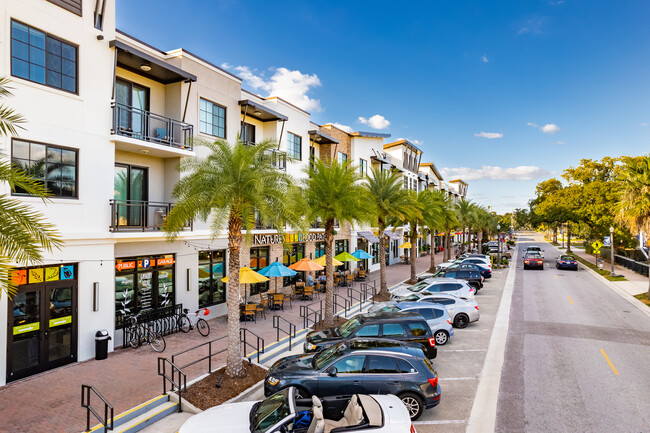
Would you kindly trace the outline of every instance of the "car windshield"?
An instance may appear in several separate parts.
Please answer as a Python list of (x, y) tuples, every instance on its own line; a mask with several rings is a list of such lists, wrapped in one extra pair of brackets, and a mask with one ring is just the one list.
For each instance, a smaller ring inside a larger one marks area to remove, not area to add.
[(429, 285), (429, 283), (423, 281), (416, 284), (409, 288), (409, 290), (415, 292), (419, 292), (428, 287)]
[(528, 246), (527, 251), (532, 252), (539, 252), (541, 251), (540, 247), (529, 247)]
[(340, 326), (338, 330), (341, 336), (346, 337), (347, 337), (355, 331), (361, 324), (356, 318), (351, 318), (353, 319), (350, 319), (342, 325)]
[(389, 305), (381, 308), (379, 311), (384, 312), (393, 312), (400, 311), (400, 308), (394, 305)]
[(326, 366), (332, 361), (340, 356), (344, 353), (345, 346), (342, 342), (338, 344), (333, 346), (329, 348), (324, 350), (315, 356), (314, 359), (313, 365), (316, 370), (320, 370)]
[(289, 395), (289, 390), (288, 388), (273, 395), (267, 399), (260, 402), (260, 404), (253, 407), (254, 413), (252, 418), (253, 424), (252, 432), (259, 432), (264, 433), (283, 419), (290, 415)]
[(411, 294), (413, 295), (410, 295), (401, 299), (397, 300), (397, 302), (415, 302), (419, 300), (419, 296), (415, 294)]
[(525, 258), (529, 258), (536, 259), (541, 258), (541, 255), (537, 253), (531, 252), (533, 253), (530, 253), (526, 254)]
[(560, 256), (560, 260), (575, 260), (573, 256), (565, 255), (564, 256)]

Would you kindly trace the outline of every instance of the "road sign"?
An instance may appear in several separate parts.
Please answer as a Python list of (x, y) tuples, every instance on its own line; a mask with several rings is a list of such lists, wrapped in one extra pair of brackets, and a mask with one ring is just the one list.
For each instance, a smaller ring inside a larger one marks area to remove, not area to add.
[(604, 244), (597, 240), (590, 245), (593, 247), (595, 255), (596, 254), (600, 254), (600, 249), (603, 245)]
[(609, 247), (610, 245), (610, 236), (604, 236), (604, 246)]

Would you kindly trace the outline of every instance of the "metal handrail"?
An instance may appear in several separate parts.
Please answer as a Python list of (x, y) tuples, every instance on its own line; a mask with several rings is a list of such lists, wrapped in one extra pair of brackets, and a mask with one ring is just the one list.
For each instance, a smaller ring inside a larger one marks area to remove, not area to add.
[[(187, 388), (186, 374), (171, 361), (169, 359), (162, 357), (158, 357), (158, 375), (163, 377), (163, 395), (167, 393), (167, 382), (171, 383), (170, 392), (175, 390), (178, 397), (178, 413), (182, 412), (182, 394)], [(169, 364), (171, 368), (171, 378), (167, 373), (167, 364)], [(176, 383), (174, 379), (178, 372), (178, 383)]]
[[(179, 356), (189, 352), (203, 347), (207, 345), (208, 347), (208, 355), (206, 355), (186, 364), (179, 366), (181, 370), (196, 364), (207, 359), (208, 361), (208, 373), (212, 373), (212, 358), (217, 355), (227, 351), (227, 347), (218, 351), (213, 352), (213, 344), (227, 338), (227, 336), (223, 336), (213, 340), (199, 344), (171, 355), (171, 364), (177, 364), (176, 359)], [(173, 373), (172, 378), (173, 380)]]
[[(92, 413), (99, 422), (101, 423), (105, 430), (114, 430), (114, 408), (93, 386), (81, 384), (81, 406), (86, 409), (86, 432), (90, 432), (90, 414)], [(104, 404), (104, 416), (103, 420), (90, 403), (90, 393), (91, 389), (95, 395), (100, 398)], [(110, 426), (108, 415), (110, 410)]]
[[(310, 319), (313, 325), (322, 320), (323, 300), (306, 305), (300, 305), (300, 315), (303, 319), (303, 328), (308, 328)], [(317, 304), (319, 305), (319, 309), (317, 310), (311, 307)], [(313, 314), (314, 319), (312, 320), (310, 318)]]
[[(373, 306), (375, 302), (374, 297), (377, 295), (376, 284), (377, 279), (372, 281), (372, 286), (367, 282), (362, 282), (360, 283), (360, 287), (364, 297), (366, 300), (370, 299), (371, 306), (372, 304)], [(371, 291), (371, 296), (369, 296), (369, 291)]]
[[(289, 351), (292, 347), (292, 340), (296, 335), (296, 326), (284, 318), (275, 314), (273, 317), (273, 326), (276, 330), (276, 341), (279, 341), (280, 337), (279, 337), (281, 331), (289, 336)], [(282, 320), (283, 321), (289, 324), (289, 331), (282, 330), (280, 325)]]
[(112, 102), (111, 105), (113, 112), (113, 120), (111, 133), (151, 142), (169, 147), (192, 150), (191, 139), (193, 135), (193, 126), (194, 125), (117, 102)]
[[(342, 309), (346, 312), (345, 313), (346, 318), (348, 314), (351, 306), (351, 304), (350, 300), (337, 293), (333, 293), (333, 301), (335, 309), (336, 311), (336, 308)], [(339, 299), (343, 300), (343, 305), (339, 304)]]
[[(364, 297), (362, 292), (351, 287), (347, 287), (347, 295), (350, 300), (351, 304), (354, 300), (359, 302), (359, 310), (361, 310), (366, 299)], [(357, 295), (355, 298), (355, 294)]]
[[(240, 342), (244, 347), (244, 352), (247, 346), (252, 348), (256, 350), (257, 362), (260, 363), (260, 354), (264, 352), (265, 342), (264, 344), (264, 339), (246, 328), (240, 328)], [(253, 345), (247, 341), (247, 333), (249, 333), (256, 338), (256, 345)], [(250, 357), (248, 357), (250, 364), (251, 360)]]
[[(164, 222), (174, 205), (174, 203), (136, 200), (122, 200), (110, 199), (109, 203), (111, 210), (111, 223), (109, 230), (112, 232), (123, 230), (162, 230)], [(193, 230), (193, 222), (189, 220), (183, 228)], [(120, 223), (120, 216), (126, 219), (126, 223)]]

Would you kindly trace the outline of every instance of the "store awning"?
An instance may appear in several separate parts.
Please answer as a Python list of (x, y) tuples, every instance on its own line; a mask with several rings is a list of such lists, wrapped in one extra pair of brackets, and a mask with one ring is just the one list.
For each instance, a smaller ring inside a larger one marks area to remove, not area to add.
[(394, 233), (390, 230), (386, 229), (384, 232), (385, 236), (393, 240), (398, 240), (402, 238), (398, 235), (399, 234)]
[(366, 231), (360, 231), (362, 232), (357, 232), (357, 235), (365, 239), (369, 242), (374, 243), (379, 243), (379, 238), (370, 232)]

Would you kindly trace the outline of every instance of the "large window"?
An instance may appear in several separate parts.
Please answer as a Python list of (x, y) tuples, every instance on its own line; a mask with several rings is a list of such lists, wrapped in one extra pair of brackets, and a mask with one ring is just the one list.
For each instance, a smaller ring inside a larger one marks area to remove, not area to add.
[(287, 154), (289, 158), (300, 160), (302, 159), (301, 149), (302, 139), (301, 137), (289, 132), (287, 139)]
[(255, 130), (255, 126), (251, 124), (247, 123), (243, 123), (242, 126), (242, 133), (241, 140), (245, 143), (249, 145), (252, 145), (256, 143)]
[(348, 161), (348, 155), (342, 152), (338, 152), (337, 157), (339, 163), (344, 163)]
[[(289, 266), (297, 262), (305, 257), (305, 244), (301, 243), (293, 243), (285, 246), (283, 253), (283, 266)], [(298, 272), (295, 276), (291, 277), (284, 277), (283, 282), (283, 286), (287, 286), (295, 283), (298, 279), (302, 279), (304, 282), (305, 277), (302, 272)]]
[(373, 257), (371, 261), (372, 265), (379, 263), (379, 243), (371, 243), (370, 248), (370, 253)]
[(225, 259), (226, 255), (226, 250), (217, 250), (213, 251), (199, 251), (199, 258), (198, 276), (199, 286), (199, 307), (201, 308), (225, 302), (225, 293), (226, 283), (221, 280), (227, 275), (227, 268)]
[(359, 162), (359, 168), (361, 176), (365, 177), (367, 174), (367, 160), (363, 159), (360, 159)]
[(222, 138), (226, 138), (226, 108), (201, 98), (200, 101), (200, 113), (199, 132)]
[(325, 242), (316, 242), (315, 245), (315, 259), (325, 255)]
[[(77, 177), (78, 157), (77, 150), (63, 148), (45, 144), (18, 140), (12, 140), (12, 162), (22, 170), (34, 177), (39, 181), (46, 185), (51, 192), (53, 197), (66, 198), (78, 198)], [(27, 194), (24, 190), (17, 187), (13, 194)]]
[[(346, 239), (342, 240), (336, 240), (335, 243), (334, 248), (335, 246), (334, 256), (335, 256), (342, 252), (349, 252), (349, 241)], [(345, 263), (337, 268), (337, 269), (346, 271), (349, 270), (349, 262), (343, 262)]]
[(11, 75), (73, 93), (77, 93), (77, 46), (73, 45), (46, 33), (16, 21), (11, 21)]
[[(256, 247), (250, 249), (250, 260), (249, 267), (254, 271), (258, 271), (270, 264), (269, 257), (270, 249), (267, 245), (266, 247)], [(250, 284), (250, 294), (252, 295), (268, 291), (269, 287), (269, 282), (267, 281), (262, 283)]]
[(399, 255), (398, 241), (397, 239), (392, 241), (393, 247), (393, 258), (397, 258)]

